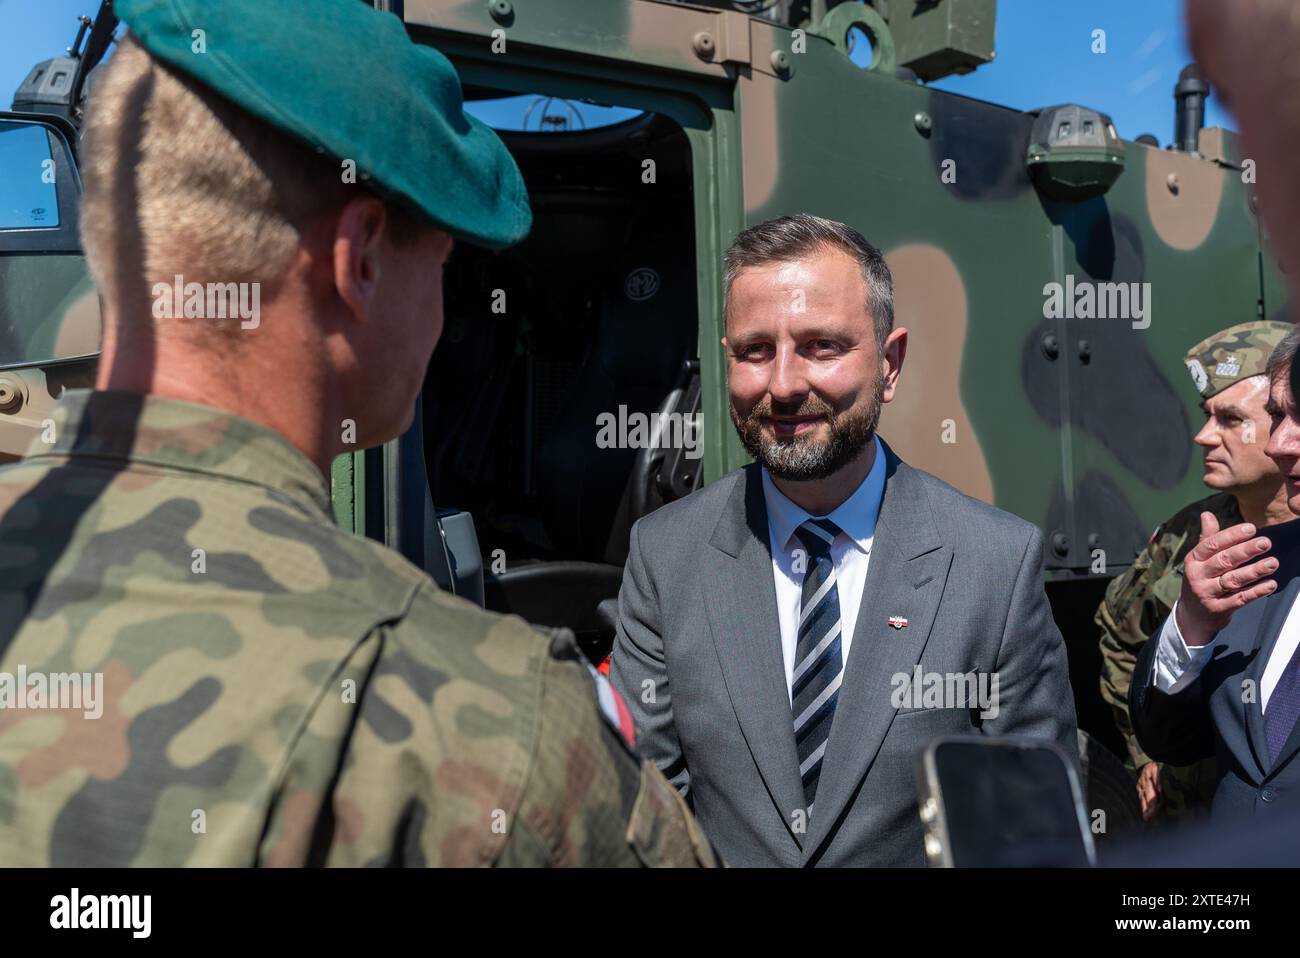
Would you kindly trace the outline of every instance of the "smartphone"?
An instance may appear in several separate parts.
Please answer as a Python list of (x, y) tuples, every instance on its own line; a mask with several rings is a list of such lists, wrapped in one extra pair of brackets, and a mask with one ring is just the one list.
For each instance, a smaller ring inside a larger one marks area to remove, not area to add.
[(935, 867), (1087, 867), (1095, 864), (1095, 852), (1077, 772), (1065, 753), (1055, 744), (1034, 739), (964, 736), (933, 739), (917, 759), (919, 802), (927, 861)]

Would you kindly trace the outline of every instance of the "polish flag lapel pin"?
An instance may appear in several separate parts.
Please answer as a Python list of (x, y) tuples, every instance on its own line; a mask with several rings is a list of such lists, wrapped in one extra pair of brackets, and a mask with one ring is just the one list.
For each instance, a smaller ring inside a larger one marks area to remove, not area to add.
[(907, 627), (908, 623), (908, 619), (902, 616), (897, 615), (893, 615), (888, 618), (888, 625), (895, 630), (900, 630)]

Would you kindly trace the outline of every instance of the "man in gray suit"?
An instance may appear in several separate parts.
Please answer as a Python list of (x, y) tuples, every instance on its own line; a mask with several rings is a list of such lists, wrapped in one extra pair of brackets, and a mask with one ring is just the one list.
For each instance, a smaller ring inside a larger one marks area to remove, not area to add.
[(969, 497), (899, 460), (875, 432), (883, 404), (893, 399), (906, 353), (907, 330), (893, 327), (892, 279), (880, 252), (849, 226), (800, 213), (763, 223), (742, 232), (726, 255), (726, 346), (732, 420), (755, 462), (644, 518), (633, 527), (610, 677), (633, 710), (642, 749), (684, 794), (724, 860), (733, 865), (922, 865), (925, 859), (916, 802), (915, 757), (931, 737), (952, 734), (1026, 735), (1057, 743), (1077, 762), (1076, 725), (1063, 641), (1054, 624), (1042, 585), (1043, 539), (1038, 528)]

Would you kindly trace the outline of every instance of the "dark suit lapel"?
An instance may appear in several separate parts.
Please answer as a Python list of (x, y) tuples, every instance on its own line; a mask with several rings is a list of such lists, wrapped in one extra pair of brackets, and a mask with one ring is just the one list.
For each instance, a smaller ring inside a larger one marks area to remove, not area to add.
[[(1280, 560), (1276, 576), (1280, 589), (1270, 598), (1274, 599), (1274, 607), (1269, 610), (1271, 619), (1267, 646), (1252, 664), (1260, 694), (1260, 703), (1251, 708), (1258, 716), (1257, 730), (1260, 756), (1267, 758), (1267, 748), (1262, 709), (1262, 676), (1269, 660), (1275, 651), (1283, 627), (1300, 593), (1300, 519), (1259, 530), (1271, 539), (1273, 544), (1269, 554)], [(1278, 755), (1277, 761), (1271, 765), (1264, 760), (1261, 764), (1271, 776), (1287, 764), (1300, 748), (1300, 722), (1290, 733)]]
[(710, 544), (719, 551), (717, 582), (701, 582), (712, 631), (730, 700), (756, 765), (789, 833), (802, 846), (803, 829), (797, 829), (793, 812), (805, 805), (800, 777), (782, 651), (771, 555), (768, 543), (768, 523), (759, 467), (746, 466), (714, 531)]
[[(927, 642), (944, 589), (952, 558), (952, 549), (942, 544), (918, 475), (881, 442), (886, 454), (886, 485), (840, 695), (832, 725), (804, 855), (807, 863), (836, 828), (874, 759), (897, 711), (892, 699), (891, 677), (900, 673), (910, 676)], [(908, 619), (906, 628), (889, 627), (888, 618), (896, 615)]]
[[(1255, 654), (1243, 678), (1252, 682), (1254, 691), (1253, 701), (1241, 703), (1249, 740), (1261, 777), (1267, 774), (1271, 765), (1263, 716), (1262, 699), (1262, 681), (1264, 670), (1276, 644), (1287, 614), (1300, 587), (1300, 578), (1293, 578), (1277, 592), (1263, 600), (1267, 605), (1258, 625), (1254, 641)], [(1231, 692), (1244, 700), (1243, 688)]]
[[(1265, 557), (1278, 558), (1279, 568), (1273, 577), (1278, 582), (1279, 590), (1257, 603), (1263, 605), (1252, 644), (1254, 656), (1241, 677), (1242, 687), (1233, 689), (1223, 688), (1220, 693), (1235, 696), (1237, 706), (1241, 709), (1248, 739), (1261, 779), (1270, 772), (1267, 739), (1263, 715), (1262, 680), (1268, 661), (1276, 646), (1282, 627), (1300, 589), (1300, 519), (1261, 528), (1258, 532), (1271, 538), (1272, 547)], [(1297, 744), (1294, 732), (1280, 754), (1280, 762), (1295, 750)], [(1244, 703), (1244, 686), (1247, 681), (1253, 682), (1253, 701)]]

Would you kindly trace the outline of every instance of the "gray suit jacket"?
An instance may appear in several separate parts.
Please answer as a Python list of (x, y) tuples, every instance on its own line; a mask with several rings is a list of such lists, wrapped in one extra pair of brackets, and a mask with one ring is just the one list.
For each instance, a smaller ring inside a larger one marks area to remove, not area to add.
[[(723, 859), (730, 865), (924, 865), (914, 759), (930, 737), (949, 734), (1027, 735), (1053, 741), (1077, 762), (1076, 721), (1063, 642), (1042, 589), (1043, 538), (1037, 527), (962, 494), (931, 475), (907, 466), (884, 443), (886, 484), (861, 605), (810, 822), (801, 820), (802, 792), (782, 657), (761, 472), (751, 464), (641, 519), (634, 528), (620, 598), (620, 619), (610, 675), (636, 719), (639, 746), (685, 795)], [(897, 707), (897, 675), (911, 676), (918, 663), (923, 673), (997, 672), (999, 714), (982, 720), (979, 708)], [(906, 628), (890, 628), (890, 616), (906, 617)]]

